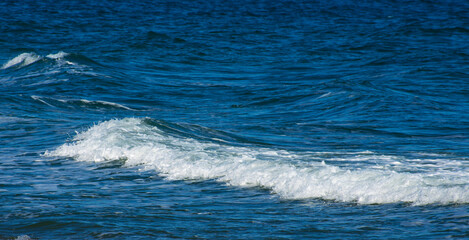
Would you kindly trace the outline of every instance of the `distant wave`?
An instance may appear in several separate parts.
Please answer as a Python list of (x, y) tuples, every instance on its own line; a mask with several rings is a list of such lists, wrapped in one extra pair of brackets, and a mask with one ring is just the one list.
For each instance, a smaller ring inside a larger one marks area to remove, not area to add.
[[(88, 130), (78, 134), (71, 143), (66, 143), (55, 150), (46, 152), (44, 156), (71, 157), (79, 161), (94, 162), (104, 162), (116, 160), (125, 160), (125, 166), (131, 167), (138, 166), (145, 170), (153, 170), (170, 180), (201, 179), (214, 179), (234, 186), (245, 187), (260, 187), (269, 189), (274, 193), (285, 199), (296, 199), (317, 198), (336, 201), (355, 202), (362, 204), (377, 204), (407, 202), (415, 205), (436, 204), (469, 203), (469, 166), (453, 163), (448, 164), (456, 164), (455, 168), (447, 170), (437, 167), (427, 169), (426, 165), (444, 164), (444, 159), (439, 162), (410, 160), (404, 159), (400, 161), (396, 158), (369, 153), (363, 153), (367, 159), (357, 157), (361, 153), (353, 153), (333, 160), (350, 164), (342, 164), (332, 165), (325, 162), (330, 160), (314, 153), (303, 155), (286, 151), (264, 148), (231, 146), (212, 142), (206, 142), (187, 137), (171, 135), (142, 119), (128, 118), (120, 120), (112, 120), (95, 125)], [(353, 168), (353, 161), (378, 162), (374, 167), (358, 164)], [(407, 165), (402, 168), (398, 165)]]
[(64, 57), (69, 55), (70, 54), (62, 51), (61, 51), (55, 54), (49, 54), (45, 57), (52, 59), (60, 59), (64, 58)]
[(70, 99), (66, 100), (62, 99), (57, 99), (38, 96), (31, 96), (32, 100), (33, 99), (49, 106), (56, 107), (60, 107), (64, 106), (67, 107), (74, 106), (92, 108), (94, 109), (99, 108), (116, 109), (135, 110), (121, 104), (105, 101), (97, 100), (75, 99)]
[(42, 59), (42, 57), (34, 53), (23, 53), (10, 60), (3, 65), (1, 69), (5, 69), (10, 68), (14, 66), (21, 67), (27, 66)]
[[(32, 64), (44, 58), (44, 57), (41, 56), (33, 52), (29, 53), (23, 53), (10, 60), (3, 65), (1, 69), (5, 69), (13, 67), (19, 67), (19, 68), (27, 66)], [(51, 54), (47, 54), (46, 58), (58, 60), (64, 58), (64, 57), (69, 55), (70, 54), (62, 51), (57, 52), (59, 53)], [(67, 61), (67, 63), (72, 64), (74, 63), (72, 63)]]
[[(80, 54), (74, 54), (60, 51), (55, 53), (51, 53), (46, 55), (40, 55), (33, 52), (27, 53), (22, 53), (3, 64), (0, 70), (11, 70), (11, 72), (2, 77), (3, 83), (14, 83), (20, 80), (23, 86), (31, 86), (53, 84), (59, 82), (64, 82), (69, 80), (71, 76), (78, 76), (82, 75), (96, 77), (100, 77), (110, 79), (111, 77), (105, 74), (98, 73), (95, 69), (100, 67), (100, 64)], [(40, 78), (45, 76), (47, 78)]]

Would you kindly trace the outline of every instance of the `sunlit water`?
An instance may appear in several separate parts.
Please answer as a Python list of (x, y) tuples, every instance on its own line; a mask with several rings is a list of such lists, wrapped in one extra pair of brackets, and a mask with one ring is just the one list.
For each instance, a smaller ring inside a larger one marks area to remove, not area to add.
[(159, 238), (252, 239), (257, 238), (292, 239), (312, 238), (355, 239), (464, 239), (469, 237), (469, 40), (469, 4), (455, 1), (362, 2), (334, 1), (141, 1), (89, 1), (4, 1), (0, 3), (0, 175), (0, 239), (150, 239)]

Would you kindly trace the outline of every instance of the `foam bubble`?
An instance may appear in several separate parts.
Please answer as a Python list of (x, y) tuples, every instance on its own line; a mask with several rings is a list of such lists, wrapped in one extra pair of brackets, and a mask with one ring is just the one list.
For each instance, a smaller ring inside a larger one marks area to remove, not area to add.
[(42, 57), (34, 53), (22, 53), (9, 61), (3, 65), (1, 69), (6, 69), (14, 66), (23, 67), (31, 64), (41, 59), (42, 59)]
[[(363, 165), (355, 168), (339, 165), (331, 165), (324, 162), (334, 158), (323, 158), (320, 153), (308, 154), (299, 154), (286, 151), (262, 148), (239, 147), (199, 141), (191, 138), (177, 137), (171, 136), (155, 126), (148, 124), (142, 119), (127, 118), (120, 120), (113, 120), (101, 123), (77, 135), (72, 143), (67, 143), (50, 152), (45, 152), (46, 156), (72, 157), (79, 161), (100, 162), (122, 159), (128, 167), (138, 166), (146, 170), (153, 170), (170, 180), (199, 179), (214, 179), (234, 186), (247, 187), (264, 187), (286, 199), (318, 198), (337, 201), (356, 202), (363, 204), (375, 204), (405, 202), (416, 204), (432, 204), (469, 203), (469, 174), (466, 166), (450, 175), (435, 169), (429, 171), (409, 172), (386, 168), (374, 168)], [(367, 152), (361, 154), (379, 161), (383, 159), (387, 162), (396, 162), (392, 157), (378, 155)], [(353, 162), (361, 153), (342, 156), (344, 163), (347, 158)], [(401, 160), (399, 165), (405, 165), (408, 161)]]

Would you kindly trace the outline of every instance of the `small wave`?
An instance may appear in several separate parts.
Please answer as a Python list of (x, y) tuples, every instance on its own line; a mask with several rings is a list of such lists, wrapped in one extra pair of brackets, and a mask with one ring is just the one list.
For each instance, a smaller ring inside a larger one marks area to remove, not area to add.
[(62, 51), (61, 51), (55, 54), (49, 54), (45, 57), (52, 59), (61, 59), (69, 55), (70, 54)]
[(62, 100), (60, 101), (69, 102), (77, 102), (77, 101), (86, 105), (102, 106), (114, 108), (119, 108), (127, 110), (134, 110), (121, 104), (111, 102), (96, 100), (97, 101), (92, 101), (84, 99), (79, 99), (81, 100), (71, 100), (65, 101), (67, 100)]
[[(2, 69), (6, 69), (17, 66), (15, 67), (21, 68), (32, 64), (42, 59), (44, 59), (44, 57), (32, 52), (28, 53), (23, 53), (10, 60), (4, 64), (1, 68)], [(45, 58), (58, 61), (62, 64), (63, 63), (71, 65), (76, 65), (72, 62), (62, 60), (67, 56), (71, 54), (61, 51), (58, 52), (54, 54), (48, 54)]]
[(23, 53), (8, 61), (8, 62), (3, 65), (1, 69), (5, 69), (10, 68), (14, 66), (21, 67), (27, 66), (42, 59), (42, 57), (34, 53)]
[[(77, 135), (72, 143), (67, 143), (50, 152), (46, 151), (45, 156), (72, 157), (79, 161), (94, 162), (106, 162), (120, 159), (125, 161), (125, 166), (131, 167), (138, 166), (145, 170), (153, 170), (170, 180), (201, 179), (214, 179), (234, 186), (245, 187), (260, 187), (269, 189), (274, 193), (285, 199), (298, 199), (317, 198), (336, 201), (355, 202), (362, 204), (377, 204), (407, 202), (417, 205), (439, 203), (437, 204), (469, 203), (469, 187), (467, 166), (449, 175), (436, 169), (429, 172), (410, 172), (387, 169), (380, 169), (363, 166), (354, 168), (345, 166), (325, 164), (328, 159), (319, 154), (302, 154), (265, 148), (231, 146), (212, 142), (205, 142), (190, 138), (169, 135), (158, 127), (147, 124), (145, 120), (130, 118), (119, 120), (113, 120), (101, 123)], [(373, 157), (375, 161), (396, 162), (393, 158), (366, 152), (360, 154), (368, 158)], [(342, 161), (353, 162), (355, 154), (342, 156)]]
[(116, 109), (135, 110), (121, 104), (105, 101), (97, 100), (91, 101), (93, 100), (79, 99), (70, 99), (66, 100), (62, 99), (58, 99), (42, 97), (33, 95), (31, 98), (42, 103), (52, 107), (83, 107), (95, 109)]

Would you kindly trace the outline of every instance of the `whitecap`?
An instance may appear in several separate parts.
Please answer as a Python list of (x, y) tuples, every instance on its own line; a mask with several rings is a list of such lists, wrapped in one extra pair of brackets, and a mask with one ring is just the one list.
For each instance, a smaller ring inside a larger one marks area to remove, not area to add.
[[(155, 126), (149, 125), (143, 119), (127, 118), (120, 120), (112, 120), (95, 125), (88, 130), (78, 134), (71, 143), (67, 143), (50, 152), (46, 152), (44, 156), (71, 157), (79, 161), (94, 162), (102, 162), (120, 159), (125, 160), (125, 166), (132, 167), (138, 166), (143, 170), (155, 171), (169, 180), (203, 179), (213, 179), (231, 185), (241, 187), (260, 187), (268, 189), (285, 199), (300, 199), (317, 198), (329, 200), (365, 204), (377, 204), (407, 202), (417, 205), (426, 204), (434, 204), (469, 203), (469, 177), (468, 166), (464, 166), (451, 174), (432, 168), (432, 171), (410, 172), (384, 168), (362, 167), (353, 168), (327, 164), (320, 154), (297, 154), (283, 150), (249, 147), (239, 147), (199, 141), (195, 139), (171, 136)], [(373, 155), (377, 163), (381, 159), (388, 164), (397, 159), (387, 156)], [(405, 165), (408, 161), (400, 160), (398, 165)], [(353, 153), (350, 158), (356, 157)], [(345, 154), (342, 158), (348, 158)]]
[(59, 53), (53, 54), (49, 54), (45, 57), (52, 59), (61, 59), (69, 55), (70, 54), (62, 51), (57, 52)]
[(22, 67), (27, 66), (41, 59), (42, 59), (42, 57), (36, 54), (31, 52), (32, 53), (23, 53), (10, 60), (6, 63), (3, 65), (1, 69), (6, 69), (15, 66)]

